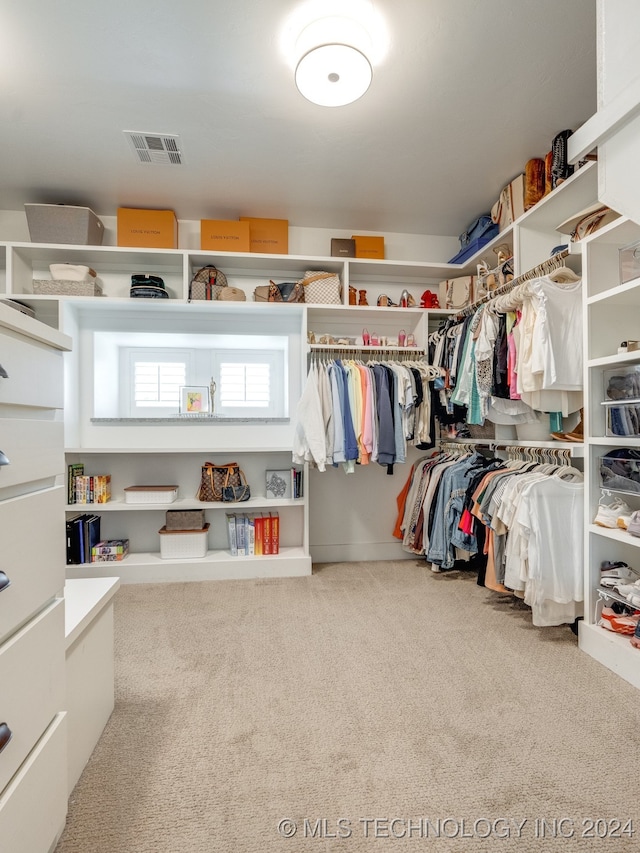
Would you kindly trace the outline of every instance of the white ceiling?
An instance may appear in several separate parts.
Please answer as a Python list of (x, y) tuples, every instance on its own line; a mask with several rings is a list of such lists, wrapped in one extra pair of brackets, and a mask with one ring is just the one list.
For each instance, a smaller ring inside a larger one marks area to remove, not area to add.
[[(471, 220), (491, 207), (501, 187), (521, 170), (529, 158), (546, 154), (557, 131), (578, 127), (596, 111), (595, 0), (372, 0), (387, 23), (391, 43), (385, 60), (375, 66), (372, 85), (362, 100), (339, 109), (314, 106), (297, 93), (291, 67), (279, 48), (283, 28), (298, 3), (293, 0), (79, 0), (0, 1), (0, 209), (21, 209), (24, 202), (55, 202), (88, 205), (101, 215), (114, 215), (117, 206), (172, 207), (180, 219), (231, 218), (246, 215), (285, 218), (297, 226), (439, 235), (459, 234)], [(181, 166), (144, 165), (136, 161), (123, 130), (179, 134), (186, 163)]]

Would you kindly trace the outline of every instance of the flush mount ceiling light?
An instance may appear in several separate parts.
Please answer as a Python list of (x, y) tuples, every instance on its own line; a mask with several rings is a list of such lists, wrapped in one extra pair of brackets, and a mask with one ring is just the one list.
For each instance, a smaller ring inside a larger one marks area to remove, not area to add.
[(284, 28), (280, 39), (282, 52), (294, 70), (296, 86), (302, 95), (315, 104), (334, 107), (352, 103), (366, 93), (372, 81), (374, 68), (385, 56), (388, 43), (388, 35), (383, 21), (373, 8), (370, 0), (308, 0), (291, 15)]
[(365, 54), (356, 48), (346, 44), (329, 43), (313, 48), (300, 59), (295, 72), (295, 82), (302, 95), (310, 101), (322, 106), (342, 106), (353, 102), (361, 97), (369, 88), (373, 74), (371, 65)]

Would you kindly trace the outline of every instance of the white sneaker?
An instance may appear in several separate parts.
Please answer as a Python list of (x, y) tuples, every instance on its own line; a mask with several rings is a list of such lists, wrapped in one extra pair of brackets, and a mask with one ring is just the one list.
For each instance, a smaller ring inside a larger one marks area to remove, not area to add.
[(608, 528), (615, 529), (618, 525), (618, 519), (626, 515), (630, 516), (632, 512), (631, 508), (621, 499), (615, 498), (612, 502), (608, 504), (601, 502), (598, 507), (598, 511), (594, 520), (594, 524)]

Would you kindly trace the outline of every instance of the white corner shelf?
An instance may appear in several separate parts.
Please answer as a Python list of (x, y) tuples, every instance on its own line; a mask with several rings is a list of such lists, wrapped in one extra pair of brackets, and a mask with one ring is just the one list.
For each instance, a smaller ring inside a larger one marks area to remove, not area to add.
[(628, 531), (618, 528), (608, 528), (593, 524), (588, 525), (588, 532), (623, 544), (635, 547), (640, 547), (640, 538), (632, 536)]
[(245, 502), (225, 502), (221, 501), (211, 502), (200, 501), (194, 498), (179, 498), (171, 503), (142, 503), (138, 504), (125, 502), (125, 500), (116, 498), (104, 503), (67, 504), (64, 511), (77, 513), (88, 512), (158, 511), (199, 509), (208, 510), (219, 510), (243, 512), (251, 511), (258, 508), (277, 507), (299, 507), (305, 505), (305, 497), (291, 499), (269, 498), (263, 495), (256, 495)]
[(242, 579), (256, 579), (274, 577), (299, 577), (311, 575), (311, 558), (302, 547), (285, 547), (276, 555), (252, 556), (232, 556), (228, 550), (209, 551), (205, 557), (197, 559), (191, 558), (182, 560), (162, 558), (159, 553), (129, 553), (124, 560), (67, 566), (67, 579), (118, 575), (122, 584), (174, 582), (187, 570), (184, 580), (199, 581)]
[(629, 636), (614, 633), (594, 624), (581, 621), (579, 625), (579, 647), (592, 657), (640, 690), (640, 650), (631, 645)]

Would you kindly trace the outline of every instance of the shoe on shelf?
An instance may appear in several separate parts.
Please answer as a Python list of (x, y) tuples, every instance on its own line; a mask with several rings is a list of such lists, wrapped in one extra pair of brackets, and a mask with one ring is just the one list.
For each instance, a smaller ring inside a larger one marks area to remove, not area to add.
[(627, 532), (636, 537), (640, 537), (640, 511), (633, 512), (629, 521), (627, 525)]
[(621, 514), (617, 520), (617, 525), (619, 529), (627, 530), (631, 519), (631, 514)]
[[(594, 524), (604, 527), (613, 529), (618, 526), (618, 518), (625, 515), (631, 515), (632, 510), (623, 500), (616, 498), (610, 503), (605, 503), (603, 498), (599, 504), (596, 516), (594, 520)], [(640, 537), (640, 511), (638, 514), (638, 534)]]
[(640, 580), (640, 575), (626, 563), (621, 561), (613, 563), (606, 561), (601, 564), (601, 581), (606, 586), (614, 587), (616, 583), (622, 582), (633, 583)]

